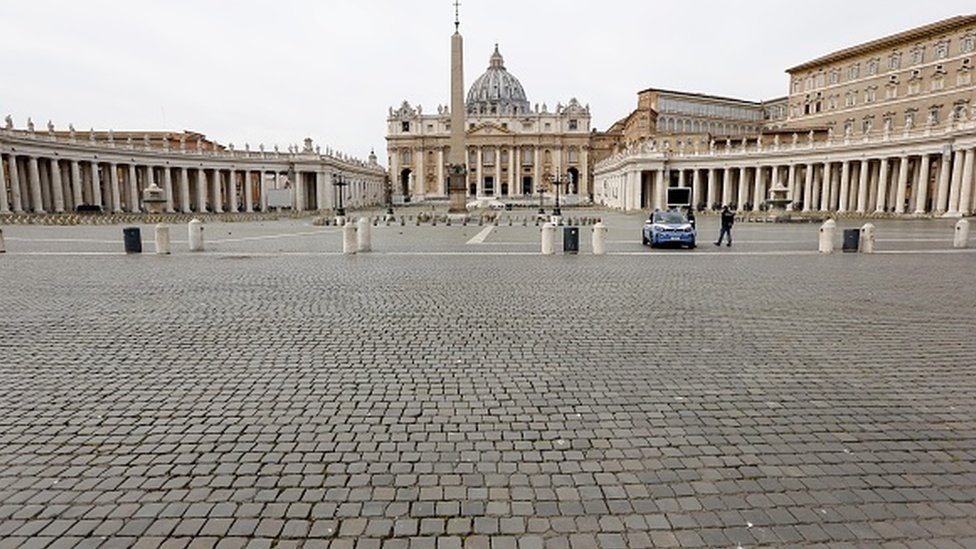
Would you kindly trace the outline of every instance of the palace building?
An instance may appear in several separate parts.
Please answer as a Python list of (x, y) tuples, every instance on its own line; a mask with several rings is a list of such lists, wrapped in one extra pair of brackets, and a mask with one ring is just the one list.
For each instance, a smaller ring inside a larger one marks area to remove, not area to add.
[(763, 103), (653, 89), (639, 92), (637, 109), (606, 132), (593, 145), (598, 161), (594, 168), (594, 198), (597, 203), (627, 210), (665, 207), (667, 187), (691, 187), (694, 206), (703, 209), (729, 204), (739, 211), (762, 209), (771, 185), (787, 186), (792, 210), (806, 211), (961, 216), (976, 211), (974, 160), (976, 153), (976, 114), (972, 73), (976, 48), (976, 15), (950, 18), (834, 52), (788, 69), (789, 95)]
[[(591, 166), (590, 151), (590, 110), (573, 98), (553, 106), (530, 102), (520, 81), (506, 69), (503, 57), (497, 46), (490, 57), (487, 70), (476, 79), (468, 90), (465, 103), (465, 144), (467, 160), (467, 193), (470, 198), (505, 197), (530, 197), (541, 190), (549, 191), (550, 180), (555, 177), (568, 179), (562, 190), (570, 197), (589, 195)], [(447, 197), (448, 159), (451, 124), (450, 107), (438, 106), (435, 112), (425, 114), (419, 104), (415, 107), (405, 100), (399, 108), (389, 108), (387, 138), (390, 173), (395, 193), (413, 201)]]

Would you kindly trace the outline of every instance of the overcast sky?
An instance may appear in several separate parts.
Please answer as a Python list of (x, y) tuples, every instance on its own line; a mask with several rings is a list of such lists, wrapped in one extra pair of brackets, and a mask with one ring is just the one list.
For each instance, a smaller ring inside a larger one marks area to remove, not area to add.
[[(29, 115), (40, 129), (51, 119), (58, 128), (134, 130), (196, 130), (225, 144), (278, 144), (283, 148), (306, 137), (364, 159), (373, 147), (384, 164), (387, 109), (406, 100), (430, 113), (449, 101), (450, 36), (453, 31), (453, 0), (161, 0), (6, 0), (0, 20), (0, 116), (11, 114), (17, 127), (24, 127)], [(637, 90), (655, 87), (757, 100), (787, 95), (786, 68), (845, 47), (955, 15), (976, 12), (973, 0), (905, 1), (822, 0), (812, 5), (783, 1), (688, 1), (608, 0), (587, 3), (556, 0), (461, 0), (461, 30), (465, 40), (465, 88), (486, 69), (493, 45), (498, 42), (508, 70), (521, 80), (531, 103), (566, 103), (572, 96), (591, 107), (594, 127), (603, 129), (635, 108)]]

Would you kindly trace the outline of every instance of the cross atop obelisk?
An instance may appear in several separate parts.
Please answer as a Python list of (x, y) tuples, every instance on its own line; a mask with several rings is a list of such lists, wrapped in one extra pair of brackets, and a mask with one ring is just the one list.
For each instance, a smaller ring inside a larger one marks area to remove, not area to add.
[(463, 64), (463, 41), (459, 31), (459, 10), (460, 2), (455, 0), (453, 4), (455, 9), (455, 32), (451, 38), (451, 123), (449, 156), (448, 160), (449, 168), (448, 191), (450, 207), (449, 213), (466, 213), (466, 181), (467, 177), (465, 143), (465, 116), (464, 93)]

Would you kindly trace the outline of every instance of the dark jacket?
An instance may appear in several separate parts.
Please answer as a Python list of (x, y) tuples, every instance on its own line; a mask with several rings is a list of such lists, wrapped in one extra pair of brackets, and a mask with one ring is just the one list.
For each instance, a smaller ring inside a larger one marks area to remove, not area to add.
[(725, 208), (721, 213), (721, 226), (724, 228), (731, 228), (734, 223), (735, 214), (731, 211)]

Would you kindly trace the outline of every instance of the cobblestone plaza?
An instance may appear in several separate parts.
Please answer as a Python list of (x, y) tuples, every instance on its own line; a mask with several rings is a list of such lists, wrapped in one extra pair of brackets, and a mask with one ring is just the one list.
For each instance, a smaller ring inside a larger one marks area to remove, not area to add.
[[(610, 228), (607, 257), (588, 254), (589, 227), (581, 227), (582, 254), (541, 257), (535, 226), (375, 226), (374, 253), (343, 257), (338, 229), (297, 221), (207, 224), (208, 252), (187, 253), (184, 226), (174, 226), (174, 255), (123, 255), (120, 226), (4, 226), (7, 251), (0, 260), (0, 547), (166, 547), (507, 548), (815, 546), (844, 547), (976, 547), (976, 299), (973, 250), (951, 250), (953, 220), (878, 222), (878, 254), (816, 254), (817, 225), (736, 224), (733, 248), (711, 246), (717, 219), (704, 217), (698, 251), (650, 250), (639, 245), (640, 215), (599, 212)], [(861, 223), (839, 220), (841, 230)]]

